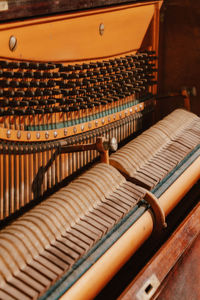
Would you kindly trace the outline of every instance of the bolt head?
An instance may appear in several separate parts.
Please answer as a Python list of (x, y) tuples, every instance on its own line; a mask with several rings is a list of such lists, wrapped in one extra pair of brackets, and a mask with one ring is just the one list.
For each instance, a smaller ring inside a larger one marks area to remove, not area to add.
[(67, 128), (64, 128), (64, 135), (67, 136)]
[(75, 126), (73, 129), (74, 134), (75, 133), (77, 133), (77, 128)]
[(21, 132), (19, 130), (17, 133), (17, 138), (20, 139), (21, 137)]
[(49, 132), (45, 132), (45, 138), (48, 139), (49, 137)]
[(114, 137), (112, 137), (110, 141), (110, 150), (112, 151), (116, 151), (118, 148), (118, 143), (116, 138)]
[(99, 26), (99, 34), (102, 35), (104, 34), (105, 27), (103, 23), (102, 22)]
[(9, 48), (12, 52), (13, 51), (16, 49), (17, 44), (17, 40), (15, 36), (11, 36), (9, 40)]
[(9, 130), (7, 130), (7, 137), (10, 138), (11, 136), (11, 131)]
[(30, 140), (31, 139), (31, 135), (28, 131), (27, 135), (27, 139)]

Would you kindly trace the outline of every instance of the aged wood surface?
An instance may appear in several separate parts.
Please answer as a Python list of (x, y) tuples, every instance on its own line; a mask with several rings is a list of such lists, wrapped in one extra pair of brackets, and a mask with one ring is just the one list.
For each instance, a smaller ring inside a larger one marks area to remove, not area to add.
[[(36, 0), (35, 1), (29, 0), (10, 0), (6, 1), (0, 1), (0, 19), (1, 21), (5, 20), (9, 20), (19, 18), (23, 18), (36, 16), (47, 15), (54, 13), (58, 13), (77, 10), (93, 8), (105, 6), (115, 5), (134, 2), (142, 2), (145, 0), (139, 0), (141, 1), (135, 0), (130, 1), (124, 0), (107, 0), (109, 1), (101, 0), (84, 0), (86, 1), (78, 0), (72, 1), (66, 0), (62, 0), (58, 1), (54, 0), (53, 1), (49, 0), (44, 1)], [(149, 1), (144, 1), (147, 2)]]
[[(199, 278), (198, 274), (200, 262), (198, 249), (200, 242), (199, 236), (200, 230), (200, 204), (198, 204), (173, 234), (171, 237), (163, 246), (147, 265), (131, 283), (118, 299), (122, 300), (137, 299), (136, 295), (148, 279), (149, 279), (154, 273), (162, 286), (165, 279), (170, 272), (181, 259), (183, 259), (184, 264), (177, 267), (177, 271), (173, 273), (172, 277), (169, 282), (170, 286), (166, 285), (165, 289), (159, 299), (199, 299), (196, 295), (200, 296), (199, 286)], [(183, 298), (183, 289), (187, 290), (187, 296), (192, 290), (195, 297), (187, 298), (188, 297)], [(195, 247), (191, 248), (195, 250), (191, 253), (191, 250), (190, 250), (185, 258), (182, 258), (185, 254), (188, 248), (190, 248), (196, 239)], [(178, 292), (180, 296), (176, 296)], [(192, 253), (191, 257), (188, 255)], [(159, 294), (159, 289), (157, 293)]]
[(190, 299), (195, 300), (200, 300), (200, 278), (199, 274), (200, 270), (200, 234), (192, 246), (187, 252), (185, 256), (181, 258), (176, 266), (169, 276), (166, 280), (166, 284), (157, 299), (160, 300), (175, 300), (179, 299), (186, 300)]
[[(162, 8), (160, 19), (160, 28), (159, 67), (159, 93), (163, 94), (164, 93), (180, 91), (181, 87), (188, 86), (196, 86), (198, 93), (200, 88), (199, 82), (200, 70), (197, 66), (199, 65), (200, 61), (199, 50), (200, 52), (200, 33), (199, 29), (200, 23), (199, 24), (200, 16), (200, 1), (192, 0), (172, 0), (168, 1), (164, 1), (164, 4)], [(166, 99), (159, 101), (159, 112), (161, 117), (170, 113), (174, 108), (183, 106), (183, 101), (181, 96), (176, 98)], [(200, 114), (199, 95), (191, 97), (191, 111)]]

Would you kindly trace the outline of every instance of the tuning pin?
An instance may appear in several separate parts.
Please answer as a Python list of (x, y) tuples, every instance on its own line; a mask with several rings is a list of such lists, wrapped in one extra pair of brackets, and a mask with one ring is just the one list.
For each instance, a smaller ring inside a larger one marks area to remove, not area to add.
[(29, 100), (28, 103), (29, 101), (29, 106), (35, 106), (39, 105), (39, 101), (37, 100)]
[(62, 94), (65, 95), (63, 94), (68, 95), (68, 91), (62, 90), (64, 91), (62, 91), (58, 89), (52, 89), (51, 91), (53, 96), (54, 95), (58, 95)]
[(14, 88), (16, 88), (20, 86), (20, 82), (16, 81), (17, 80), (13, 80), (11, 81), (10, 81), (9, 85)]
[[(26, 78), (34, 78), (34, 72), (30, 71), (25, 71), (27, 72), (21, 72), (19, 73), (23, 73), (23, 77)], [(14, 72), (17, 73), (19, 72)]]
[(48, 89), (44, 88), (46, 89), (42, 90), (42, 95), (47, 96), (52, 96), (53, 95), (52, 90), (51, 90), (47, 88)]
[(19, 64), (19, 68), (22, 69), (29, 69), (30, 67), (30, 63), (28, 62), (20, 62)]
[(14, 72), (12, 71), (6, 71), (2, 72), (2, 77), (9, 78), (15, 77), (14, 76)]
[(44, 109), (44, 113), (53, 113), (54, 112), (52, 107), (45, 107)]
[(25, 96), (28, 97), (34, 97), (35, 96), (35, 92), (31, 90), (29, 90), (29, 89), (25, 91)]
[(11, 107), (15, 107), (20, 105), (20, 101), (16, 100), (13, 100), (9, 102), (9, 104)]
[(75, 88), (76, 87), (76, 83), (72, 81), (68, 81), (68, 82), (69, 83), (65, 84), (66, 88)]
[(7, 61), (0, 60), (0, 67), (6, 69), (4, 68), (8, 68), (9, 62)]
[(30, 82), (30, 86), (33, 87), (39, 87), (40, 86), (40, 82), (39, 81), (31, 80)]
[(39, 114), (44, 114), (44, 109), (40, 108), (37, 108), (33, 110), (36, 112), (34, 113)]
[(21, 80), (23, 81), (19, 81), (19, 85), (18, 86), (22, 88), (26, 88), (30, 87), (30, 83), (31, 82), (27, 81)]
[[(60, 78), (61, 77), (61, 73), (60, 72), (50, 72), (46, 74), (51, 74), (51, 76), (52, 78)], [(48, 75), (48, 76), (50, 76)], [(50, 77), (49, 78), (50, 78)]]
[(88, 108), (87, 104), (81, 104), (79, 105), (80, 109), (87, 109)]
[(2, 96), (7, 97), (14, 97), (16, 92), (15, 92), (12, 90), (2, 90)]
[(39, 79), (43, 78), (43, 72), (39, 71), (36, 71), (32, 74), (34, 74), (34, 78)]
[(29, 107), (28, 107), (25, 112), (26, 115), (34, 115), (35, 114), (35, 110)]
[(48, 104), (48, 100), (46, 99), (40, 99), (39, 100), (38, 99), (39, 105), (44, 106)]
[(48, 87), (48, 83), (45, 81), (39, 81), (39, 86), (40, 88), (44, 88)]
[(68, 74), (68, 78), (71, 79), (78, 79), (79, 78), (79, 74), (75, 73), (70, 73), (72, 74)]
[(1, 106), (0, 108), (0, 116), (4, 116), (4, 111), (5, 111)]
[(14, 109), (7, 108), (9, 109), (5, 110), (4, 111), (4, 115), (9, 115), (10, 116), (15, 115), (15, 113)]
[(30, 106), (29, 105), (29, 101), (19, 101), (19, 105), (22, 107)]
[(35, 96), (39, 97), (44, 95), (44, 91), (38, 88), (37, 88), (34, 93), (35, 93)]
[(67, 99), (67, 103), (69, 104), (76, 103), (76, 99), (72, 98), (68, 98), (70, 99)]
[(0, 107), (4, 107), (9, 106), (10, 101), (7, 99), (1, 99), (0, 102)]
[(59, 67), (57, 67), (57, 64), (53, 63), (49, 62), (51, 63), (48, 63), (47, 68), (49, 70), (55, 69)]
[(77, 111), (81, 108), (79, 106), (69, 106), (69, 111)]
[(69, 112), (69, 106), (64, 106), (63, 108), (62, 106), (62, 111), (65, 112)]
[(22, 115), (25, 115), (26, 114), (26, 110), (24, 109), (14, 109), (14, 114), (16, 115), (20, 115), (18, 116)]
[(41, 70), (48, 70), (54, 68), (52, 64), (52, 66), (48, 63), (39, 63), (38, 69)]
[(56, 85), (56, 81), (50, 79), (50, 80), (47, 81), (47, 86), (50, 87), (55, 87)]
[(70, 96), (74, 96), (79, 95), (79, 90), (74, 89), (69, 91), (68, 92)]
[(53, 112), (62, 112), (62, 108), (58, 106), (55, 106), (51, 109), (53, 109)]
[(56, 99), (48, 99), (46, 100), (48, 105), (51, 105), (56, 104), (57, 100), (56, 102)]

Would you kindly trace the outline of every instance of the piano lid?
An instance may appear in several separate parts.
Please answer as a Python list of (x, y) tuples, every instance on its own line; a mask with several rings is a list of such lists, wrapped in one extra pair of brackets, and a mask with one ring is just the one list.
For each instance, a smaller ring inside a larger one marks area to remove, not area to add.
[(42, 0), (44, 1), (38, 0), (33, 1), (31, 0), (0, 0), (0, 20), (3, 21), (32, 17), (54, 14), (55, 13), (61, 13), (65, 12), (95, 8), (128, 3), (139, 2), (152, 2), (149, 0), (133, 0), (129, 1), (125, 0), (107, 0), (109, 1), (101, 0), (84, 0), (86, 1), (78, 0), (71, 1), (67, 0)]

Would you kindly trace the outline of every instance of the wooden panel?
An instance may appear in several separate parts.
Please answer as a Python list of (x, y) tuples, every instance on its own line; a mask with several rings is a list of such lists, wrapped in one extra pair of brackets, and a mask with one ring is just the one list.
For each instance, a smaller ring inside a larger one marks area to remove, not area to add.
[[(139, 49), (147, 29), (154, 13), (155, 2), (150, 2), (146, 5), (138, 4), (107, 9), (108, 10), (94, 10), (90, 12), (76, 14), (69, 14), (66, 16), (61, 16), (49, 18), (43, 18), (36, 20), (6, 24), (2, 24), (0, 28), (1, 57), (6, 58), (30, 60), (49, 61), (72, 61), (102, 58), (119, 55)], [(8, 44), (10, 36), (15, 36), (17, 40), (17, 47), (13, 52), (9, 50)], [(102, 22), (105, 27), (104, 34), (100, 35), (99, 30), (99, 26)]]
[[(200, 231), (200, 205), (197, 205), (185, 220), (173, 234), (171, 237), (155, 255), (145, 268), (142, 270), (118, 299), (123, 300), (142, 299), (137, 297), (138, 292), (145, 286), (149, 279), (151, 279), (153, 274), (156, 276), (161, 285), (164, 281), (166, 277), (179, 260), (199, 235)], [(162, 296), (158, 299), (200, 299), (191, 297), (187, 298), (183, 297), (184, 293), (179, 293), (179, 296), (175, 291), (175, 284), (172, 283), (171, 288), (166, 288), (165, 297)], [(182, 276), (182, 280), (178, 278), (179, 282), (179, 286), (185, 282), (185, 289), (187, 285), (190, 291), (192, 289), (198, 291), (198, 286), (195, 287), (191, 281), (189, 282), (184, 281), (184, 276)], [(148, 284), (146, 287), (146, 296), (144, 287), (144, 293), (143, 293), (146, 298), (143, 299), (148, 299), (148, 290), (150, 297), (151, 288), (148, 289)], [(187, 270), (190, 269), (190, 277), (192, 275), (191, 268), (190, 268), (190, 262), (185, 269), (184, 275), (187, 276)], [(196, 262), (200, 261), (199, 260), (198, 255), (196, 255)], [(200, 274), (198, 272), (198, 263), (195, 273)], [(153, 290), (153, 283), (149, 282), (149, 288), (151, 284)], [(197, 278), (195, 282), (197, 282)], [(190, 290), (189, 285), (191, 288)]]
[(199, 300), (200, 298), (200, 278), (199, 274), (200, 270), (200, 234), (192, 245), (187, 251), (184, 257), (181, 258), (178, 263), (166, 279), (165, 286), (163, 290), (158, 297), (158, 300), (170, 300), (183, 299), (188, 300), (186, 299)]
[[(200, 87), (200, 70), (199, 66), (200, 62), (200, 58), (199, 54), (200, 48), (200, 30), (199, 32), (200, 25), (199, 21), (200, 11), (200, 1), (192, 0), (172, 0), (170, 1), (165, 1), (161, 13), (160, 39), (159, 58), (159, 93), (164, 94), (172, 92), (180, 91), (181, 87), (187, 86), (189, 87), (196, 86), (197, 90), (197, 96), (191, 98), (191, 110), (200, 115), (199, 95)], [(183, 107), (183, 98), (178, 96), (177, 98), (165, 99), (159, 102), (158, 101), (159, 107), (160, 118), (162, 118), (178, 107)]]
[[(111, 124), (128, 116), (131, 116), (141, 111), (144, 111), (145, 108), (149, 106), (150, 108), (153, 103), (153, 100), (148, 100), (148, 101), (137, 104), (130, 107), (130, 108), (108, 116), (87, 122), (72, 126), (64, 128), (53, 130), (43, 131), (45, 130), (37, 131), (20, 131), (21, 135), (20, 139), (27, 142), (29, 141), (33, 141), (37, 142), (38, 140), (37, 133), (40, 132), (40, 141), (55, 140), (75, 135), (91, 130), (99, 128), (108, 124)], [(19, 141), (17, 135), (19, 131), (17, 130), (10, 130), (10, 135), (8, 138), (8, 130), (5, 128), (0, 128), (0, 135), (2, 139), (6, 140), (15, 141)], [(48, 135), (45, 134), (48, 132)], [(56, 136), (55, 134), (56, 131)]]

